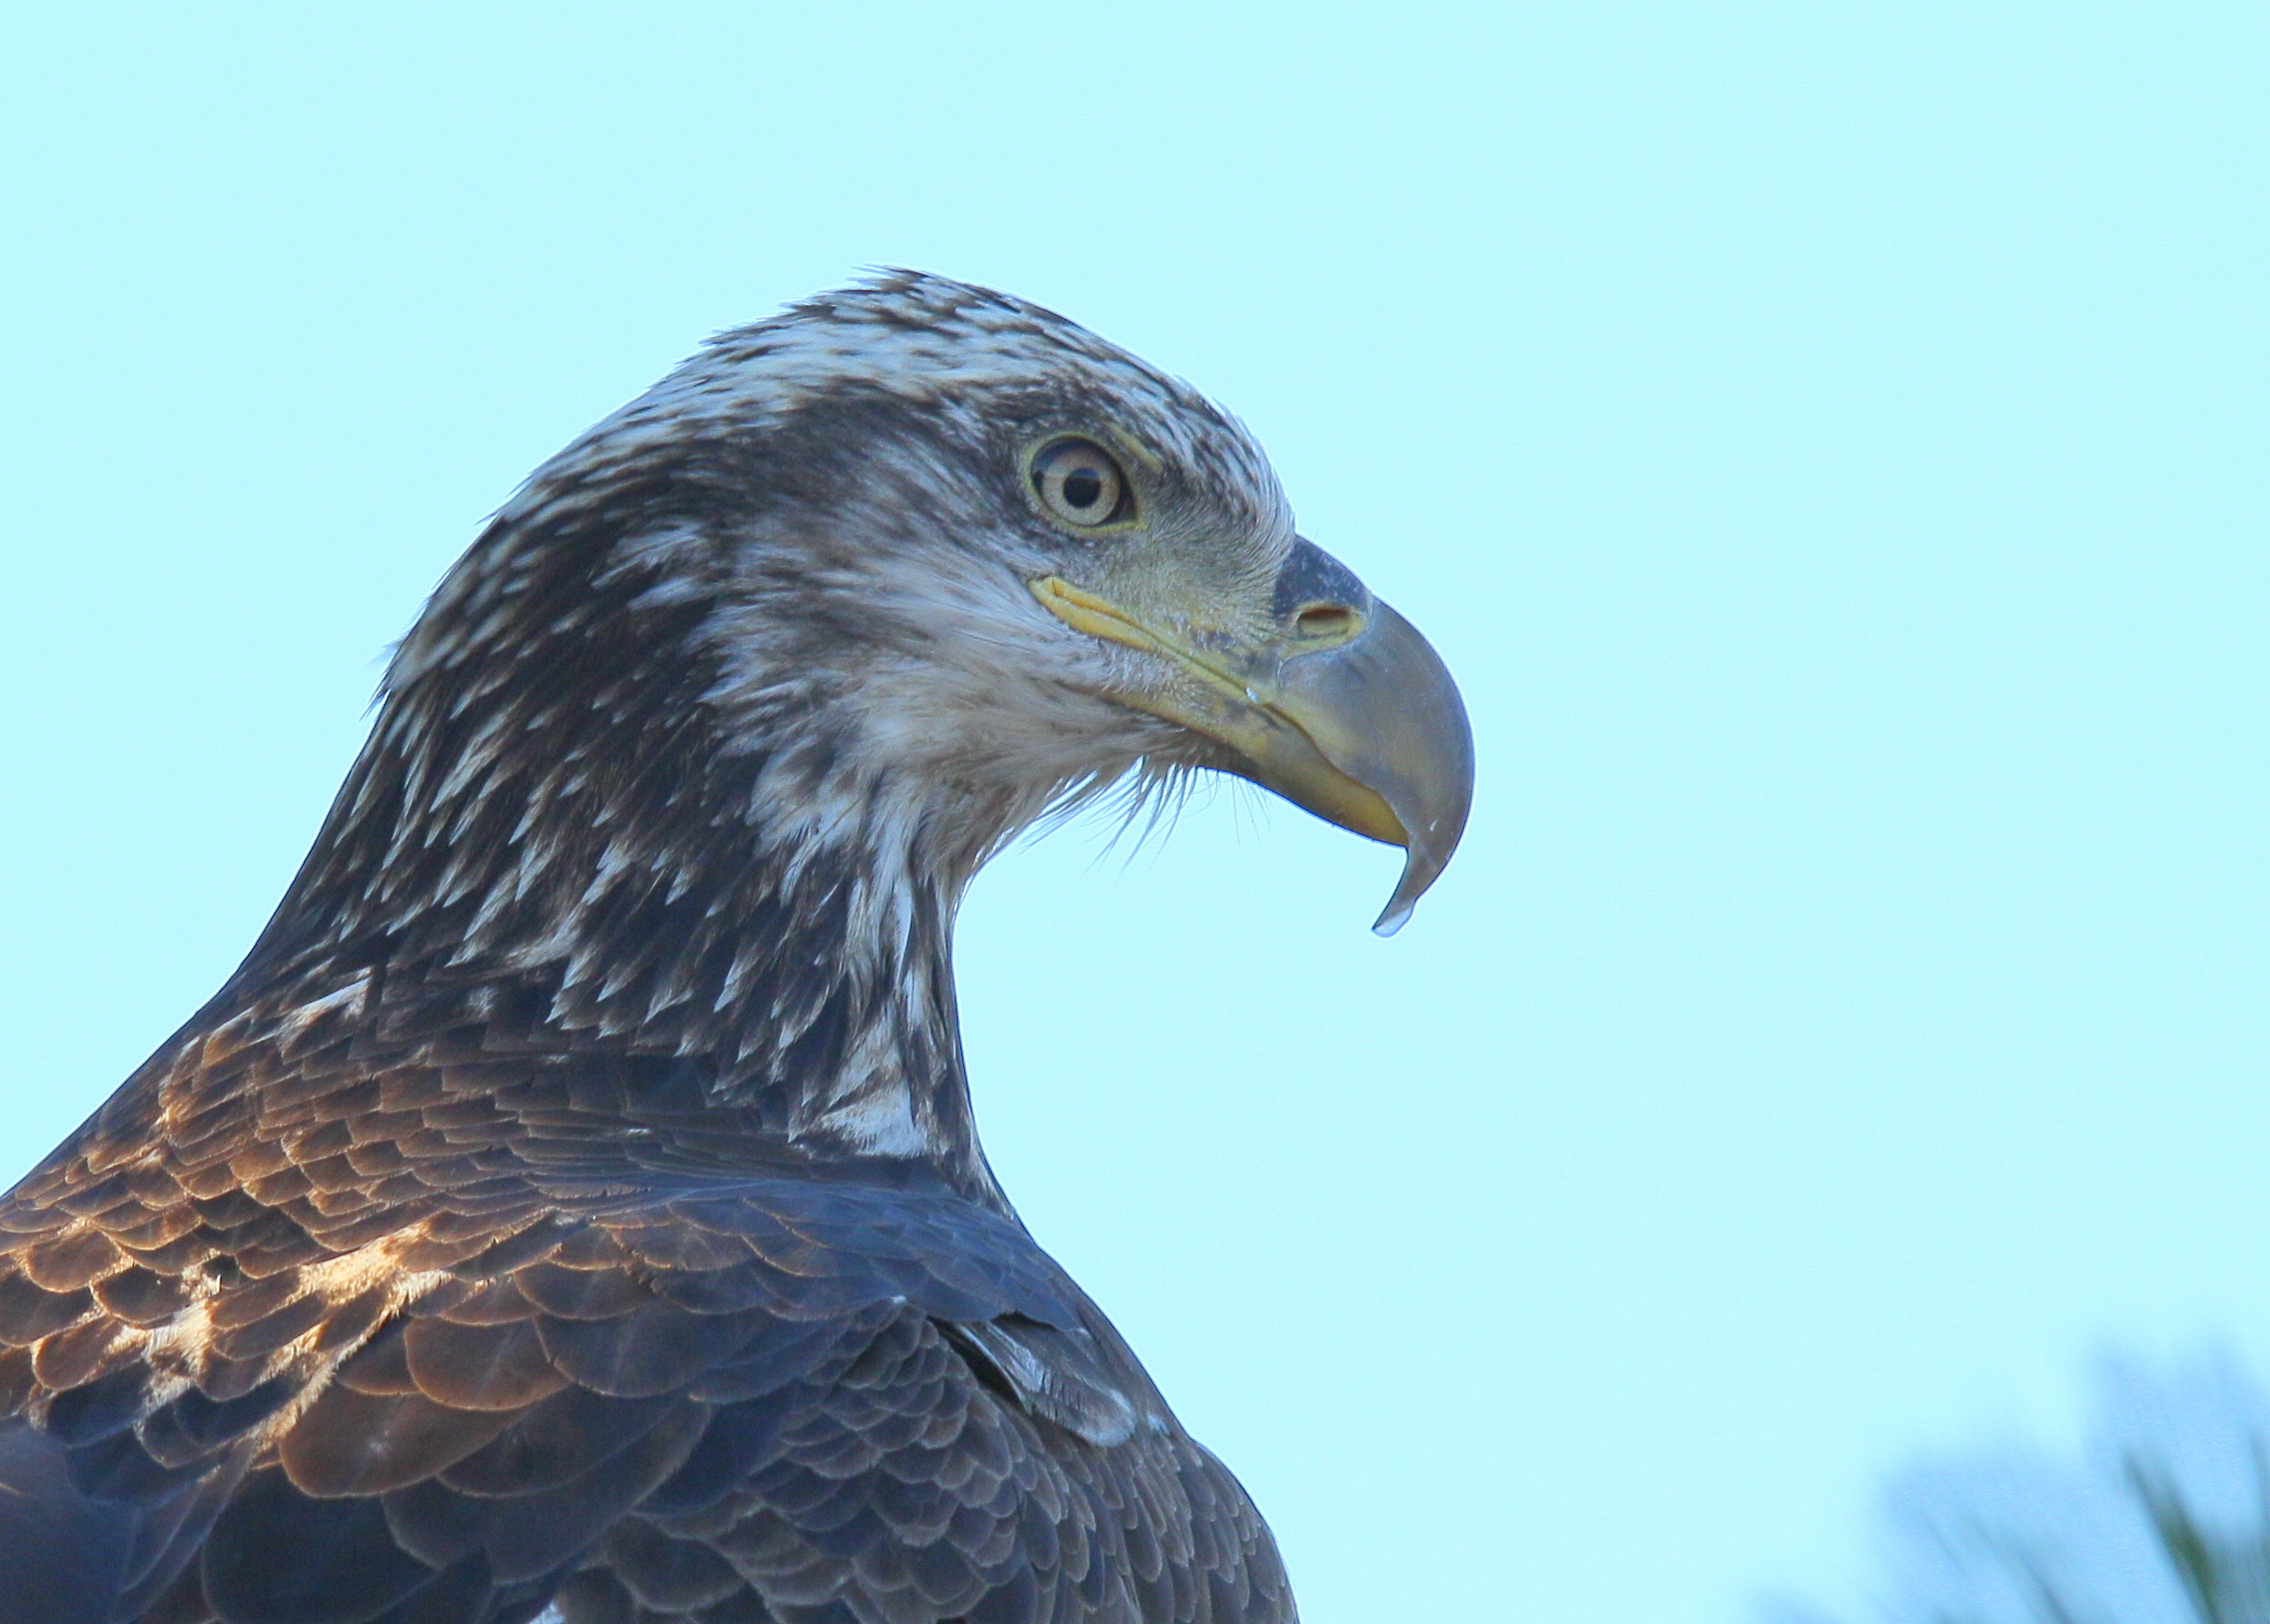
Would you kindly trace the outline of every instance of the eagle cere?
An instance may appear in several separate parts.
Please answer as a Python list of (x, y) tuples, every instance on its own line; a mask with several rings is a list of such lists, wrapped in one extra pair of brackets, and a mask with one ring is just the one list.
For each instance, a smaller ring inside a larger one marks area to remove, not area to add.
[(1243, 775), (1344, 827), (1408, 849), (1388, 929), (1448, 861), (1471, 793), (1471, 742), (1454, 686), (1427, 645), (1344, 567), (1299, 536), (1267, 462), (1242, 429), (1188, 389), (1046, 310), (945, 279), (898, 273), (727, 334), (536, 472), (447, 575), (392, 661), (371, 734), (272, 922), (218, 994), (0, 1205), (0, 1571), (13, 1624), (518, 1624), (550, 1609), (570, 1624), (892, 1624), (1291, 1619), (1296, 1611), (1266, 1526), (1225, 1469), (1189, 1437), (1104, 1315), (1024, 1231), (977, 1142), (948, 957), (957, 900), (981, 863), (1048, 810), (1208, 767)]

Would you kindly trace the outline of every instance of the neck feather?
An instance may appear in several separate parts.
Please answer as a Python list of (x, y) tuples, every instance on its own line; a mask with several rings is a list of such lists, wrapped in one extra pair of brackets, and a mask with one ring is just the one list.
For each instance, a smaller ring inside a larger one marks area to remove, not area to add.
[(714, 663), (699, 656), (699, 606), (667, 593), (607, 604), (584, 580), (552, 617), (519, 606), (520, 644), (508, 662), (443, 653), (392, 690), (308, 859), (223, 1001), (321, 1000), (360, 978), (372, 1018), (394, 1035), (474, 1034), (484, 1046), (527, 1055), (603, 1048), (696, 1060), (707, 1099), (812, 1152), (919, 1157), (988, 1187), (970, 1114), (950, 965), (952, 925), (964, 885), (1019, 809), (941, 803), (903, 775), (854, 769), (819, 706), (784, 713), (769, 727), (721, 736)]

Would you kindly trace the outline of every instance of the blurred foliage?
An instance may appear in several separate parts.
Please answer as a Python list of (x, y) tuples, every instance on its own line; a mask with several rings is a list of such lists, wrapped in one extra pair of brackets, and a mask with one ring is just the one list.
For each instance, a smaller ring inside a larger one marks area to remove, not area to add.
[[(2219, 1354), (2158, 1373), (2127, 1361), (2107, 1364), (2091, 1436), (2078, 1459), (2061, 1459), (2035, 1447), (2011, 1447), (1915, 1465), (1893, 1479), (1886, 1504), (1887, 1583), (1868, 1615), (1885, 1624), (2270, 1624), (2270, 1403), (2233, 1359)], [(1779, 1624), (1831, 1624), (1830, 1614), (1784, 1604), (1771, 1610)]]

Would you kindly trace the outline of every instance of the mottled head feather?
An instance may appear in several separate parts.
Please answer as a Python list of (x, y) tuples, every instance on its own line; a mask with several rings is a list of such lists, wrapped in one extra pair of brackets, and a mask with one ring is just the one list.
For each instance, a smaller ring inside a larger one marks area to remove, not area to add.
[(948, 420), (960, 438), (982, 437), (1021, 407), (1088, 406), (1112, 413), (1163, 458), (1243, 501), (1256, 519), (1290, 517), (1271, 465), (1243, 426), (1194, 389), (1054, 312), (1000, 292), (920, 273), (892, 270), (870, 282), (805, 300), (771, 318), (715, 334), (701, 350), (537, 470), (497, 517), (507, 522), (605, 496), (618, 473), (694, 438), (729, 437), (781, 428), (808, 410), (879, 403)]

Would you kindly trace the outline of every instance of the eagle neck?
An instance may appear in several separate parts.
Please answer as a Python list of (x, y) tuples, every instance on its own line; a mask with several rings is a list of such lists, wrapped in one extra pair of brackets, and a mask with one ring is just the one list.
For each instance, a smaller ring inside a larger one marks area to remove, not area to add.
[[(387, 694), (368, 741), (292, 888), (221, 1003), (290, 1008), (354, 993), (365, 1023), (388, 1048), (476, 1046), (564, 1072), (584, 1057), (669, 1058), (677, 1088), (690, 1080), (710, 1124), (811, 1158), (900, 1158), (925, 1162), (971, 1196), (1004, 1205), (976, 1140), (950, 965), (954, 918), (994, 817), (884, 769), (853, 770), (806, 725), (728, 736), (705, 697), (714, 678), (697, 665), (618, 672), (599, 692), (576, 692), (577, 673), (608, 667), (583, 653), (519, 662), (541, 678), (477, 689), (428, 676)], [(667, 646), (666, 630), (648, 626), (637, 643)]]

